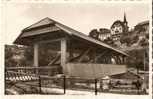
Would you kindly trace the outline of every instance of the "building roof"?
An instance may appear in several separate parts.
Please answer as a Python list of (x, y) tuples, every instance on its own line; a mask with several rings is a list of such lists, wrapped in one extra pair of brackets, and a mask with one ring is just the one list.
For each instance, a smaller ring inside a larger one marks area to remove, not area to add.
[(44, 18), (46, 19), (43, 19), (34, 24), (33, 24), (30, 26), (24, 29), (25, 30), (34, 28), (39, 27), (44, 25), (53, 24), (53, 20), (52, 22), (49, 18)]
[(149, 24), (149, 20), (148, 20), (141, 22), (136, 25), (136, 26)]
[(113, 25), (119, 24), (123, 27), (124, 27), (124, 23), (121, 21), (119, 20), (117, 20), (112, 24), (111, 29), (115, 26)]
[(106, 28), (100, 28), (99, 30), (100, 32), (98, 33), (103, 34), (110, 34), (111, 32), (111, 30)]
[[(15, 41), (14, 43), (16, 44), (20, 44), (20, 43), (22, 40), (22, 38), (33, 36), (39, 35), (41, 34), (50, 33), (54, 31), (61, 30), (66, 32), (64, 33), (66, 33), (71, 36), (76, 36), (80, 38), (90, 42), (101, 46), (112, 50), (119, 53), (124, 55), (127, 56), (129, 55), (124, 52), (114, 48), (100, 41), (94, 39), (86, 35), (71, 28), (58, 22), (47, 17), (48, 18), (45, 18), (34, 24), (22, 30), (22, 32)], [(49, 28), (41, 29), (37, 30), (37, 28), (45, 27), (49, 26)]]

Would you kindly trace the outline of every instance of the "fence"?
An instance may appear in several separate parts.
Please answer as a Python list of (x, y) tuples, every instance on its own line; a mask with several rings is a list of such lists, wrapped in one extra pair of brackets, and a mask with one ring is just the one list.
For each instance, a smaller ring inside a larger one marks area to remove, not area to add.
[[(129, 87), (122, 85), (116, 86), (111, 86), (108, 92), (101, 89), (101, 79), (90, 79), (71, 77), (67, 77), (62, 74), (57, 74), (57, 72), (52, 73), (58, 69), (57, 66), (54, 66), (50, 67), (14, 67), (6, 68), (5, 71), (5, 86), (7, 89), (7, 85), (8, 85), (13, 82), (15, 84), (19, 83), (24, 84), (30, 86), (32, 86), (32, 89), (29, 90), (31, 90), (34, 88), (36, 88), (37, 92), (35, 93), (40, 94), (65, 94), (71, 92), (69, 91), (73, 92), (75, 89), (74, 95), (76, 92), (77, 91), (84, 91), (89, 92), (96, 95), (102, 92), (121, 93), (121, 92), (126, 94), (128, 92), (123, 90), (129, 90), (129, 89), (130, 88), (132, 94), (135, 89), (135, 94), (140, 94), (140, 91), (133, 87)], [(31, 94), (34, 92), (27, 92)], [(119, 92), (115, 91), (118, 90)]]

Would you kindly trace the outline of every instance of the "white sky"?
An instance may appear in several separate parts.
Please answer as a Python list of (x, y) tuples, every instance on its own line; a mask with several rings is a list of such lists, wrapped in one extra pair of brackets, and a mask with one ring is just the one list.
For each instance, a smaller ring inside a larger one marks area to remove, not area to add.
[(2, 36), (5, 44), (12, 44), (12, 43), (17, 37), (20, 34), (21, 30), (38, 21), (46, 17), (49, 17), (55, 20), (75, 29), (86, 34), (88, 34), (89, 33), (91, 29), (98, 28), (110, 28), (114, 21), (118, 20), (116, 19), (123, 20), (124, 12), (126, 12), (127, 20), (130, 28), (134, 26), (138, 23), (147, 20), (149, 20), (149, 5), (146, 3), (129, 3), (131, 4), (124, 3), (120, 4), (114, 3), (116, 4), (110, 3), (101, 3), (79, 4), (81, 3), (75, 4), (54, 4), (45, 4), (24, 3), (12, 4), (11, 3), (3, 5), (2, 14), (2, 28), (3, 34)]

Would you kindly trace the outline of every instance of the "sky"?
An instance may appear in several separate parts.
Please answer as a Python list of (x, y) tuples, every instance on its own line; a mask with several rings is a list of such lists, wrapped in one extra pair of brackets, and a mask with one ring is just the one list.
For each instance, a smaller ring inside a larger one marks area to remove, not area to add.
[(5, 44), (12, 44), (13, 42), (21, 32), (21, 30), (44, 18), (47, 17), (51, 18), (59, 22), (88, 35), (89, 31), (93, 29), (106, 28), (110, 29), (110, 28), (114, 21), (119, 20), (123, 21), (124, 13), (125, 11), (129, 27), (132, 28), (137, 24), (142, 21), (149, 20), (149, 5), (146, 3), (95, 3), (76, 3), (78, 4), (70, 3), (54, 3), (50, 4), (44, 3), (7, 3), (9, 4), (4, 4), (2, 7), (2, 34), (3, 40)]

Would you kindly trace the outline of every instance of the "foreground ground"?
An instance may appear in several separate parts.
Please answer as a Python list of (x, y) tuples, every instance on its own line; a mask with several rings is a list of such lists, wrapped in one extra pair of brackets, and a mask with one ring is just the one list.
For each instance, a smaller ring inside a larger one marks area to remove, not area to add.
[[(40, 87), (38, 87), (38, 82), (32, 82), (34, 83), (28, 82), (25, 83), (21, 82), (20, 83), (16, 83), (7, 85), (6, 87), (5, 94), (10, 94), (8, 95), (13, 94), (43, 94), (58, 95), (64, 95), (64, 89), (61, 87), (41, 87), (41, 91), (40, 92)], [(77, 88), (67, 88), (65, 92), (66, 95), (95, 95), (95, 90), (93, 89)], [(138, 91), (137, 90), (123, 89), (111, 89), (110, 91), (106, 92), (102, 92), (99, 90), (98, 89), (97, 95), (112, 94), (116, 94), (131, 95), (137, 95), (138, 93)]]

